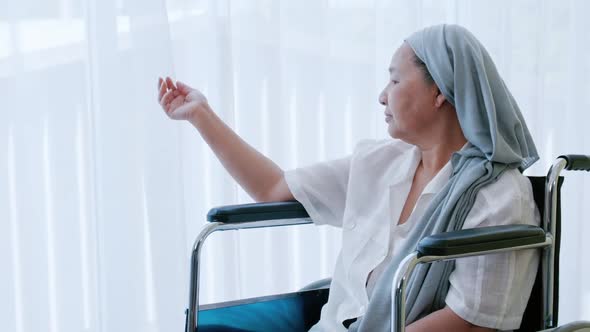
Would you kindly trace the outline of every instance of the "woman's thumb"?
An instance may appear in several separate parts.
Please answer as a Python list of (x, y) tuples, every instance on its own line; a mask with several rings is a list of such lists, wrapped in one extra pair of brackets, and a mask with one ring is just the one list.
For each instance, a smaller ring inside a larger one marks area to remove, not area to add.
[(184, 93), (189, 93), (192, 89), (191, 87), (179, 81), (176, 82), (176, 83), (179, 90)]

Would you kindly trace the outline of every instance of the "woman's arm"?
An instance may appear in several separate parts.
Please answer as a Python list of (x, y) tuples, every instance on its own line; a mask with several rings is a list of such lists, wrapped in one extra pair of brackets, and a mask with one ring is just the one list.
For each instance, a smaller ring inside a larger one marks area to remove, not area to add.
[(170, 118), (178, 120), (188, 120), (199, 132), (228, 172), (256, 202), (273, 201), (282, 201), (294, 199), (285, 181), (282, 169), (271, 160), (266, 157), (245, 142), (212, 111), (203, 93), (180, 82), (175, 85), (169, 77), (164, 80), (159, 78), (159, 101), (162, 107)]
[(474, 325), (466, 321), (452, 311), (448, 306), (443, 309), (436, 311), (417, 321), (407, 326), (406, 331), (411, 332), (442, 331), (473, 332), (482, 332), (495, 331), (494, 329), (486, 328)]

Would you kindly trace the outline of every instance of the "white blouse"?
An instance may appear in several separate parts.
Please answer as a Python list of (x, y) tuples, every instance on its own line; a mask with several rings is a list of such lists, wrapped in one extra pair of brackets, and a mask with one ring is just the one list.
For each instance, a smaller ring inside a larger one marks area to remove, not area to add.
[[(406, 235), (421, 216), (432, 199), (448, 181), (453, 171), (450, 162), (431, 180), (420, 195), (408, 220), (402, 226), (397, 224), (410, 189), (415, 171), (421, 159), (419, 148), (399, 140), (387, 139), (383, 140), (362, 140), (355, 148), (353, 154), (345, 158), (316, 164), (284, 172), (286, 181), (293, 195), (305, 208), (315, 224), (342, 227), (342, 248), (335, 264), (328, 302), (322, 309), (320, 321), (309, 331), (347, 331), (342, 324), (343, 320), (363, 316), (367, 307), (371, 292), (388, 256), (395, 255)], [(445, 302), (457, 315), (475, 325), (504, 330), (519, 328), (536, 275), (539, 258), (538, 250), (522, 250), (490, 255), (458, 259), (450, 278), (450, 288)], [(506, 172), (495, 182), (481, 189), (463, 227), (468, 228), (497, 225), (516, 224), (540, 225), (539, 214), (533, 199), (532, 189), (529, 180), (515, 169)]]

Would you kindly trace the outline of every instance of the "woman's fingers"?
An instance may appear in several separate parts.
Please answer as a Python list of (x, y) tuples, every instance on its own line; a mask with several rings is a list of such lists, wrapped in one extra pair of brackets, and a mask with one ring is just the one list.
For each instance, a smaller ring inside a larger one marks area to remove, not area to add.
[(187, 94), (189, 93), (192, 88), (187, 85), (186, 84), (179, 81), (176, 82), (177, 86), (177, 87), (182, 93)]
[(163, 79), (159, 78), (159, 83), (160, 81), (159, 88), (158, 101), (161, 101), (162, 97), (163, 97), (167, 90), (167, 87), (165, 82)]
[(183, 105), (185, 103), (185, 99), (184, 96), (174, 96), (171, 101), (170, 100), (169, 107), (172, 109), (176, 109)]
[(165, 109), (167, 110), (167, 107), (174, 98), (175, 97), (174, 92), (174, 90), (168, 90), (163, 96), (160, 102), (161, 106)]
[(190, 91), (190, 87), (186, 85), (179, 82), (175, 85), (171, 78), (167, 76), (164, 80), (160, 77), (158, 78), (159, 88), (158, 99), (160, 104), (164, 110), (168, 113), (172, 109), (174, 109), (184, 104), (185, 99), (185, 95)]
[(175, 90), (176, 88), (176, 87), (171, 78), (170, 77), (166, 77), (166, 82), (169, 88)]

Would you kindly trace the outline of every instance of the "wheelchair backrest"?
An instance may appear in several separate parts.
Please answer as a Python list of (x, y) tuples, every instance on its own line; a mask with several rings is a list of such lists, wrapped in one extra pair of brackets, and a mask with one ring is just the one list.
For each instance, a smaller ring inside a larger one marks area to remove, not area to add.
[[(542, 266), (539, 264), (537, 275), (527, 307), (524, 314), (520, 328), (516, 331), (538, 331), (543, 329), (543, 280)], [(553, 234), (555, 245), (554, 285), (554, 289), (553, 322), (553, 326), (557, 326), (558, 313), (559, 275), (559, 259), (560, 245), (561, 223), (561, 210), (560, 206), (561, 200), (561, 195), (560, 191), (563, 181), (563, 177), (560, 177), (557, 188), (557, 211), (555, 223), (556, 223), (556, 234)], [(546, 177), (538, 177), (528, 176), (529, 180), (531, 181), (534, 199), (541, 215), (541, 224), (544, 216), (544, 209), (546, 182)]]

